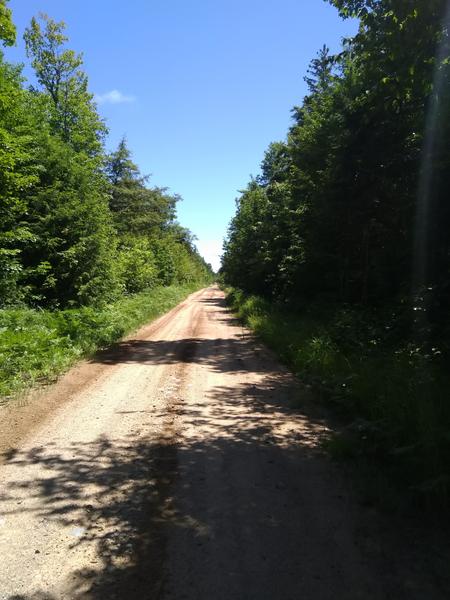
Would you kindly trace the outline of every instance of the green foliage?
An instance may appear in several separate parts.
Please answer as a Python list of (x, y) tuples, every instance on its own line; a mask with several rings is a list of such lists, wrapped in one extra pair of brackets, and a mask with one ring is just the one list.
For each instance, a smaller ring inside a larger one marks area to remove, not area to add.
[(106, 130), (96, 111), (92, 95), (88, 91), (88, 79), (82, 68), (82, 55), (76, 53), (72, 50), (64, 48), (68, 38), (64, 35), (65, 26), (63, 22), (57, 23), (44, 14), (40, 14), (42, 26), (36, 18), (32, 19), (30, 27), (25, 31), (24, 38), (28, 55), (32, 60), (32, 65), (35, 71), (37, 79), (49, 100), (50, 123), (54, 132), (58, 134), (78, 152), (82, 151), (91, 156), (99, 153), (102, 149), (102, 137)]
[(356, 421), (345, 442), (334, 446), (380, 460), (386, 473), (394, 465), (396, 479), (417, 490), (446, 495), (449, 490), (448, 468), (450, 464), (448, 391), (450, 387), (447, 365), (450, 354), (450, 211), (447, 192), (450, 187), (450, 37), (448, 3), (443, 0), (420, 2), (413, 0), (331, 0), (343, 17), (359, 17), (360, 26), (355, 38), (345, 40), (341, 54), (330, 56), (325, 46), (313, 60), (307, 76), (308, 94), (293, 111), (294, 122), (284, 143), (270, 146), (261, 167), (262, 174), (241, 193), (224, 248), (222, 277), (225, 282), (266, 298), (267, 305), (261, 309), (261, 300), (237, 297), (238, 308), (251, 326), (274, 347), (292, 368), (315, 387), (318, 396), (332, 401), (334, 406)]
[(34, 119), (30, 114), (30, 96), (21, 87), (22, 80), (20, 70), (5, 63), (0, 54), (0, 210), (2, 217), (0, 224), (0, 293), (4, 303), (8, 304), (21, 300), (22, 294), (18, 285), (22, 269), (20, 254), (23, 244), (32, 242), (33, 236), (26, 222), (26, 216), (28, 207), (27, 196), (30, 190), (37, 180), (38, 169), (35, 163), (36, 151), (33, 136)]
[[(175, 208), (179, 198), (163, 189), (148, 186), (148, 177), (141, 175), (124, 140), (119, 145), (117, 151), (107, 156), (103, 145), (106, 128), (98, 114), (83, 66), (82, 56), (66, 46), (65, 23), (57, 23), (45, 14), (32, 20), (24, 35), (27, 53), (31, 60), (39, 86), (35, 89), (24, 90), (20, 68), (8, 65), (0, 54), (0, 207), (2, 215), (0, 226), (0, 306), (29, 305), (40, 307), (62, 308), (104, 304), (120, 297), (122, 293), (131, 294), (163, 284), (204, 282), (212, 275), (193, 246), (191, 236), (175, 222)], [(12, 43), (14, 28), (5, 1), (0, 0), (0, 33), (6, 43)]]
[(175, 216), (175, 208), (178, 197), (167, 194), (165, 189), (157, 188), (148, 188), (146, 184), (149, 177), (141, 175), (139, 169), (131, 160), (131, 153), (126, 144), (126, 139), (122, 139), (116, 151), (107, 157), (106, 172), (110, 181), (110, 207), (114, 216), (116, 228), (119, 234), (131, 233), (137, 235), (143, 235), (150, 236), (156, 232), (167, 230), (174, 220)]
[(228, 289), (228, 302), (241, 320), (255, 331), (305, 383), (310, 385), (317, 400), (325, 401), (341, 414), (349, 425), (332, 441), (331, 448), (339, 456), (364, 457), (380, 467), (397, 486), (409, 489), (415, 496), (442, 497), (450, 492), (448, 469), (450, 458), (450, 440), (448, 433), (450, 410), (447, 400), (450, 376), (444, 367), (442, 349), (430, 348), (428, 352), (403, 340), (398, 323), (386, 313), (380, 314), (329, 306), (310, 307), (301, 312), (288, 310), (284, 307), (257, 296), (250, 296), (237, 289)]
[(34, 303), (58, 305), (84, 304), (111, 299), (117, 284), (115, 280), (115, 236), (101, 179), (86, 156), (77, 154), (66, 144), (57, 138), (49, 136), (40, 139), (40, 160), (42, 167), (39, 183), (29, 195), (28, 226), (33, 235), (33, 242), (26, 245), (22, 252), (26, 287), (29, 299)]
[(4, 401), (37, 383), (50, 381), (81, 357), (91, 354), (97, 349), (108, 345), (145, 323), (168, 311), (197, 288), (198, 284), (156, 287), (151, 291), (123, 298), (102, 308), (85, 307), (60, 311), (50, 311), (23, 309), (0, 310), (0, 398)]
[(12, 15), (11, 11), (7, 6), (9, 0), (0, 0), (0, 40), (6, 45), (10, 46), (14, 44), (16, 39), (16, 30), (14, 25), (12, 21)]
[[(106, 130), (88, 88), (88, 79), (82, 68), (82, 56), (66, 47), (65, 25), (43, 15), (33, 19), (24, 36), (27, 50), (39, 85), (38, 89), (25, 89), (20, 68), (7, 64), (0, 53), (0, 290), (0, 392), (0, 398), (7, 398), (42, 380), (47, 381), (63, 371), (78, 358), (114, 341), (141, 324), (171, 308), (190, 292), (209, 281), (213, 275), (194, 247), (192, 235), (174, 221), (177, 198), (164, 189), (147, 187), (148, 178), (139, 173), (124, 140), (115, 153), (107, 155), (103, 144)], [(15, 30), (6, 0), (0, 0), (0, 40), (6, 45), (14, 44)]]
[[(437, 303), (448, 302), (450, 241), (448, 234), (450, 215), (446, 194), (450, 184), (449, 169), (450, 44), (448, 27), (443, 18), (446, 4), (443, 0), (428, 2), (384, 0), (351, 2), (344, 0), (333, 2), (345, 16), (358, 14), (361, 20), (360, 30), (354, 38), (346, 41), (340, 55), (330, 56), (325, 46), (313, 60), (307, 78), (309, 92), (302, 104), (293, 109), (294, 122), (284, 144), (271, 145), (262, 164), (262, 176), (252, 181), (240, 197), (225, 247), (223, 273), (231, 284), (244, 286), (249, 291), (293, 299), (326, 295), (333, 302), (372, 305), (395, 302), (413, 289), (433, 287)], [(413, 264), (416, 272), (412, 279)]]
[(154, 253), (151, 246), (150, 241), (145, 238), (137, 238), (130, 236), (127, 240), (123, 240), (118, 254), (118, 259), (120, 278), (124, 285), (127, 293), (135, 293), (145, 289), (152, 289), (160, 280)]
[(121, 278), (127, 292), (136, 292), (160, 283), (164, 285), (175, 283), (192, 283), (196, 281), (206, 281), (211, 274), (194, 247), (191, 234), (175, 222), (175, 208), (179, 197), (169, 195), (165, 189), (148, 187), (148, 177), (142, 175), (131, 159), (131, 153), (123, 138), (116, 151), (109, 155), (105, 169), (110, 185), (110, 207), (119, 237), (119, 261)]

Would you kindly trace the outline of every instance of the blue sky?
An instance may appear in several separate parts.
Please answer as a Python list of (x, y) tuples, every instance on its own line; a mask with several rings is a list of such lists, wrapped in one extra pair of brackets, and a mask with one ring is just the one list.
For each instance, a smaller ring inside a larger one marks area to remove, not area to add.
[(107, 147), (114, 148), (122, 136), (126, 135), (135, 160), (143, 172), (152, 174), (151, 182), (181, 195), (184, 199), (178, 206), (179, 221), (198, 237), (197, 245), (204, 256), (217, 267), (222, 241), (233, 213), (238, 190), (245, 187), (251, 174), (256, 175), (265, 149), (271, 141), (284, 139), (290, 123), (290, 109), (300, 103), (305, 92), (304, 76), (309, 62), (325, 42), (333, 51), (339, 49), (341, 38), (353, 34), (357, 28), (354, 22), (340, 20), (335, 9), (322, 0), (119, 0), (11, 0), (10, 5), (19, 34), (17, 47), (5, 52), (10, 61), (26, 62), (21, 36), (32, 16), (41, 11), (66, 22), (71, 48), (84, 53), (84, 67), (89, 77), (91, 91), (98, 96), (100, 111), (110, 129)]

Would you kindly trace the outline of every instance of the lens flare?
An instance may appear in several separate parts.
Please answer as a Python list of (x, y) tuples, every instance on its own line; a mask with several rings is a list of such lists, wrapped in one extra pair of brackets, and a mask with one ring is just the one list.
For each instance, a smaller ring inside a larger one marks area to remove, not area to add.
[(431, 223), (433, 212), (433, 191), (435, 158), (436, 150), (440, 140), (440, 119), (444, 86), (446, 85), (445, 70), (446, 59), (450, 56), (450, 0), (448, 0), (442, 27), (442, 36), (437, 50), (433, 83), (433, 89), (429, 104), (424, 139), (420, 177), (418, 191), (415, 224), (415, 237), (413, 275), (412, 281), (413, 295), (417, 296), (428, 285), (428, 271)]

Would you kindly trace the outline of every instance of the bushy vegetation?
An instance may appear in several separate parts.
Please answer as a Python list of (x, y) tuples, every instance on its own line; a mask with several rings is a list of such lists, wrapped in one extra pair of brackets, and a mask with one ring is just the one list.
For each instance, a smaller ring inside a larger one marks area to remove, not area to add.
[[(105, 148), (106, 126), (99, 114), (84, 71), (81, 56), (68, 48), (64, 23), (57, 23), (44, 14), (32, 20), (23, 38), (37, 81), (36, 87), (27, 87), (21, 73), (21, 67), (8, 63), (0, 50), (0, 397), (7, 397), (42, 379), (47, 379), (64, 370), (74, 360), (116, 339), (142, 322), (171, 307), (191, 290), (208, 282), (213, 272), (196, 251), (193, 235), (176, 222), (176, 204), (179, 198), (164, 189), (152, 187), (133, 162), (126, 141), (122, 140), (115, 152), (108, 153)], [(7, 47), (15, 43), (16, 33), (7, 0), (0, 0), (0, 43)]]
[(24, 309), (0, 309), (0, 355), (2, 359), (0, 365), (0, 397), (5, 401), (33, 385), (40, 382), (48, 382), (68, 368), (74, 361), (116, 341), (142, 324), (166, 312), (175, 306), (199, 285), (194, 283), (161, 287), (127, 297), (101, 308), (89, 306), (56, 311)]
[(293, 122), (285, 141), (270, 144), (262, 163), (260, 175), (252, 179), (237, 201), (237, 212), (231, 223), (224, 250), (222, 275), (226, 283), (262, 298), (237, 302), (253, 327), (273, 344), (299, 374), (312, 380), (319, 395), (327, 396), (354, 419), (361, 432), (361, 446), (384, 457), (385, 465), (400, 462), (405, 481), (413, 487), (434, 490), (448, 490), (450, 413), (446, 397), (450, 390), (447, 371), (450, 354), (450, 214), (448, 196), (450, 185), (450, 14), (445, 0), (329, 0), (344, 18), (357, 17), (361, 24), (355, 37), (345, 40), (340, 54), (331, 55), (325, 46), (312, 62), (306, 80), (309, 93), (293, 111)]
[(342, 457), (363, 457), (385, 470), (393, 485), (411, 490), (413, 497), (446, 497), (450, 490), (449, 464), (450, 458), (450, 439), (448, 425), (450, 421), (450, 407), (448, 400), (450, 377), (442, 354), (436, 347), (430, 355), (425, 356), (413, 345), (405, 341), (396, 329), (396, 315), (367, 315), (349, 308), (337, 307), (332, 311), (328, 306), (310, 306), (301, 311), (289, 309), (259, 296), (249, 295), (237, 289), (228, 288), (227, 295), (229, 304), (242, 321), (247, 325), (309, 386), (316, 401), (324, 402), (338, 412), (347, 426), (335, 437), (330, 446), (335, 454)]
[[(37, 87), (26, 87), (19, 67), (8, 63), (0, 51), (0, 208), (2, 216), (0, 224), (0, 307), (21, 306), (56, 309), (97, 305), (117, 300), (124, 294), (136, 293), (156, 286), (206, 281), (212, 272), (196, 251), (192, 235), (176, 222), (176, 204), (179, 198), (164, 189), (152, 187), (133, 162), (126, 141), (122, 140), (115, 152), (107, 153), (105, 147), (106, 126), (98, 113), (93, 95), (89, 91), (87, 74), (83, 71), (82, 57), (67, 47), (64, 23), (57, 23), (45, 15), (33, 19), (24, 36), (27, 53), (36, 76)], [(0, 0), (0, 42), (7, 46), (15, 42), (15, 30), (6, 0)]]

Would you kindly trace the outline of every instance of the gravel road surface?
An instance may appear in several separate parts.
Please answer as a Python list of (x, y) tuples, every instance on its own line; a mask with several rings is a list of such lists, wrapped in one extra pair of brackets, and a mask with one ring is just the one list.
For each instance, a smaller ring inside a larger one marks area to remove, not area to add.
[(183, 600), (348, 600), (443, 598), (435, 586), (404, 573), (382, 543), (381, 521), (357, 502), (348, 483), (321, 449), (321, 441), (328, 432), (326, 421), (309, 410), (306, 389), (234, 320), (226, 308), (223, 293), (215, 286), (193, 294), (178, 307), (123, 342), (72, 369), (62, 380), (23, 406), (16, 405), (0, 410), (1, 461), (0, 470), (0, 596), (2, 600), (138, 599)]

